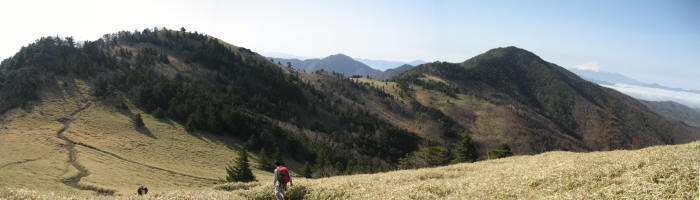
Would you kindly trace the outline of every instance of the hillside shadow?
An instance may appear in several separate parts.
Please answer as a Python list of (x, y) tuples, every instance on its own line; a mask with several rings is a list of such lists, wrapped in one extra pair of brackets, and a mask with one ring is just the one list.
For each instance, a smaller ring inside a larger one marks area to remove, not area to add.
[(156, 139), (158, 138), (154, 135), (152, 133), (148, 128), (144, 126), (145, 127), (137, 128), (136, 128), (138, 132), (154, 139)]
[[(203, 131), (196, 130), (194, 131), (187, 131), (189, 134), (205, 142), (209, 143), (213, 143), (222, 144), (231, 150), (236, 150), (240, 147), (236, 145), (236, 139), (232, 138), (231, 136), (219, 135)], [(243, 143), (243, 141), (238, 141), (238, 143)]]
[(171, 119), (165, 117), (163, 118), (156, 118), (158, 117), (154, 118), (159, 122), (169, 125), (171, 127), (175, 127), (175, 125)]

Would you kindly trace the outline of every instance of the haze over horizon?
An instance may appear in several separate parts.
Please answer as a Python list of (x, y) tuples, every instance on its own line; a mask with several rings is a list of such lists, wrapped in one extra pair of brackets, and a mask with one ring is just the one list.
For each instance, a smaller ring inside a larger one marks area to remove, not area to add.
[(460, 62), (496, 47), (515, 46), (529, 50), (546, 60), (566, 68), (580, 67), (624, 74), (637, 80), (679, 88), (700, 89), (700, 80), (696, 78), (700, 73), (700, 1), (592, 1), (570, 2), (544, 1), (528, 2), (508, 1), (494, 2), (430, 1), (335, 1), (331, 2), (301, 1), (292, 2), (280, 1), (251, 2), (247, 1), (180, 1), (176, 3), (169, 1), (112, 1), (76, 1), (4, 1), (0, 20), (7, 29), (0, 38), (0, 55), (2, 59), (12, 56), (22, 47), (43, 36), (73, 36), (78, 40), (96, 40), (104, 34), (120, 31), (159, 27), (177, 29), (181, 27), (216, 37), (235, 45), (248, 48), (259, 53), (279, 52), (308, 57), (323, 57), (338, 53), (360, 58), (409, 62), (413, 60)]

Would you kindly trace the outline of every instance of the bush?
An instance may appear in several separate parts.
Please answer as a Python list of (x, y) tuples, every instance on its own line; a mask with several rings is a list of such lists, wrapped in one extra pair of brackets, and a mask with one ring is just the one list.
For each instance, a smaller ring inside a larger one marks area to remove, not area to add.
[(501, 143), (495, 148), (497, 149), (492, 150), (489, 152), (490, 156), (490, 158), (496, 159), (498, 158), (502, 158), (510, 156), (514, 155), (513, 154), (508, 144), (509, 143), (504, 142), (502, 143)]
[(166, 116), (165, 112), (159, 107), (153, 112), (153, 116), (159, 119), (164, 119)]
[[(241, 194), (247, 199), (256, 200), (275, 200), (274, 191), (274, 186), (272, 185), (261, 187), (256, 187)], [(293, 200), (301, 200), (305, 198), (310, 192), (308, 188), (304, 186), (300, 185), (290, 186), (288, 185), (286, 192), (285, 190), (285, 195), (286, 199)]]
[(432, 167), (445, 165), (450, 162), (450, 156), (448, 150), (441, 146), (429, 146), (409, 154), (399, 160), (399, 168), (406, 169), (417, 168)]

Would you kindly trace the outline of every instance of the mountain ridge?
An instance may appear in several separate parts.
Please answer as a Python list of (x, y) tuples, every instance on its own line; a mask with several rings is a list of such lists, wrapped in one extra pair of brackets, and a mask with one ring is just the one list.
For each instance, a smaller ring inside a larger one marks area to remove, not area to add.
[[(46, 37), (22, 49), (14, 56), (0, 62), (0, 112), (12, 112), (3, 116), (13, 134), (1, 135), (0, 143), (10, 146), (12, 142), (25, 142), (10, 151), (0, 149), (3, 156), (25, 151), (21, 146), (42, 146), (45, 151), (61, 144), (54, 138), (31, 140), (20, 134), (24, 129), (39, 131), (52, 127), (61, 116), (70, 116), (62, 105), (77, 107), (90, 103), (87, 113), (73, 127), (78, 130), (65, 132), (76, 144), (78, 160), (95, 173), (104, 171), (93, 160), (106, 153), (83, 148), (92, 147), (132, 160), (149, 161), (148, 166), (175, 171), (162, 166), (171, 164), (184, 174), (206, 174), (209, 179), (215, 173), (186, 167), (192, 165), (210, 169), (226, 163), (224, 158), (217, 158), (217, 166), (206, 166), (198, 156), (198, 163), (176, 164), (157, 161), (163, 146), (179, 138), (168, 138), (170, 133), (181, 138), (198, 138), (197, 147), (222, 156), (241, 145), (258, 154), (286, 160), (297, 167), (309, 162), (313, 169), (313, 177), (325, 177), (346, 174), (382, 172), (395, 169), (413, 153), (444, 148), (445, 160), (449, 161), (450, 153), (466, 133), (473, 138), (478, 159), (489, 159), (489, 150), (506, 141), (516, 155), (533, 154), (555, 150), (584, 151), (635, 149), (654, 145), (683, 143), (700, 138), (700, 131), (662, 117), (631, 97), (586, 81), (563, 68), (543, 60), (531, 52), (514, 47), (493, 49), (460, 63), (432, 62), (412, 68), (387, 81), (379, 81), (361, 77), (347, 77), (338, 71), (318, 70), (308, 73), (291, 68), (280, 60), (266, 58), (248, 49), (232, 45), (203, 34), (163, 29), (156, 31), (147, 29), (141, 32), (120, 32), (75, 45), (70, 39)], [(186, 159), (199, 154), (181, 146), (176, 151), (179, 159)], [(145, 128), (138, 128), (128, 122), (138, 115), (146, 119)], [(351, 62), (352, 58), (342, 55), (334, 55), (326, 58)], [(57, 172), (48, 177), (61, 181), (61, 174)], [(120, 180), (125, 183), (136, 184), (133, 180)], [(47, 136), (32, 132), (31, 137)], [(109, 181), (100, 180), (99, 184), (109, 185)]]
[[(444, 78), (443, 91), (456, 90), (473, 93), (501, 104), (524, 104), (526, 108), (533, 108), (534, 114), (545, 118), (558, 128), (550, 131), (570, 142), (573, 149), (614, 149), (619, 147), (628, 148), (641, 145), (635, 138), (657, 138), (646, 142), (654, 144), (671, 142), (676, 137), (683, 138), (688, 137), (697, 138), (697, 130), (686, 130), (678, 125), (673, 125), (679, 129), (676, 136), (669, 136), (666, 129), (654, 129), (651, 134), (646, 131), (633, 131), (638, 128), (647, 129), (627, 124), (619, 124), (618, 120), (633, 117), (635, 121), (652, 118), (658, 121), (658, 126), (665, 127), (673, 123), (659, 117), (636, 100), (618, 92), (586, 81), (563, 68), (547, 62), (528, 51), (514, 47), (493, 49), (458, 64), (440, 62), (421, 65), (398, 76), (393, 81), (408, 83), (421, 83), (420, 78), (430, 75)], [(624, 109), (625, 115), (609, 113), (606, 109)], [(604, 115), (599, 114), (593, 115), (587, 114), (589, 109), (608, 114)], [(645, 132), (648, 136), (635, 135), (635, 132)], [(539, 122), (540, 126), (532, 124), (530, 128), (541, 126), (546, 122)], [(607, 129), (603, 134), (595, 129)], [(607, 130), (616, 126), (615, 131)], [(527, 133), (537, 137), (536, 133)], [(448, 105), (444, 110), (451, 110)], [(611, 136), (613, 139), (603, 139)], [(581, 124), (592, 124), (586, 126)]]

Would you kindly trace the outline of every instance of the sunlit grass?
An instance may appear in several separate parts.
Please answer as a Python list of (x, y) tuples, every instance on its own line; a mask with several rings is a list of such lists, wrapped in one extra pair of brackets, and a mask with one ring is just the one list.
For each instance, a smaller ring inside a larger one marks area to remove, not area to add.
[[(253, 168), (257, 181), (249, 183), (233, 183), (221, 184), (211, 181), (224, 175), (224, 168), (236, 153), (229, 147), (236, 147), (241, 141), (229, 141), (204, 133), (188, 133), (177, 123), (156, 119), (144, 113), (144, 120), (151, 136), (138, 131), (130, 124), (129, 116), (93, 99), (93, 105), (79, 114), (65, 135), (75, 140), (120, 156), (124, 159), (80, 145), (76, 145), (77, 159), (90, 173), (78, 184), (117, 191), (114, 196), (99, 195), (91, 191), (76, 190), (61, 183), (61, 179), (74, 175), (78, 172), (67, 163), (67, 153), (55, 133), (62, 125), (56, 121), (84, 103), (76, 91), (61, 90), (60, 94), (51, 94), (30, 108), (12, 110), (5, 117), (0, 128), (0, 199), (273, 199), (272, 174)], [(579, 153), (557, 151), (530, 156), (521, 156), (441, 167), (370, 174), (313, 179), (294, 177), (295, 186), (288, 191), (290, 197), (310, 199), (694, 199), (698, 197), (698, 172), (700, 165), (700, 140), (689, 144), (650, 147), (638, 150), (623, 150), (603, 152)], [(149, 195), (145, 197), (134, 195), (139, 183), (149, 186)], [(132, 113), (143, 112), (130, 105)], [(419, 92), (427, 97), (435, 94), (428, 92)], [(255, 158), (250, 164), (256, 166)], [(493, 113), (484, 107), (484, 112)], [(181, 174), (172, 174), (164, 169)]]

